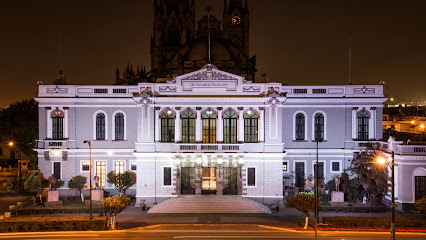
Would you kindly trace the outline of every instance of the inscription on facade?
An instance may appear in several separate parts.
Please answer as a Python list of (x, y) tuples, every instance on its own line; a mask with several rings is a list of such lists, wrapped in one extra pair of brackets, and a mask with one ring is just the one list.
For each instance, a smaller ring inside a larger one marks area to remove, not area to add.
[(237, 84), (236, 81), (217, 82), (203, 81), (182, 81), (182, 83), (183, 89), (200, 88), (218, 88), (235, 89)]

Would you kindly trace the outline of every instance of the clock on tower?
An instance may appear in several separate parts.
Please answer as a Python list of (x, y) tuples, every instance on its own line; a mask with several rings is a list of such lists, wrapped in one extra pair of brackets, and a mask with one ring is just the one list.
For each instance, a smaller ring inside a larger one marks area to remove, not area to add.
[(234, 16), (233, 18), (232, 16), (231, 23), (234, 25), (239, 25), (241, 22), (241, 18), (238, 16)]

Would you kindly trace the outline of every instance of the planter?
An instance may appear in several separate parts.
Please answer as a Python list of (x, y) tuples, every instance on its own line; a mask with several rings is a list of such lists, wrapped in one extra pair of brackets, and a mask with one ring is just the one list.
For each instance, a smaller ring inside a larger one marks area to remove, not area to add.
[(146, 207), (147, 206), (143, 206), (141, 207), (143, 212), (144, 210), (145, 212)]
[(278, 206), (276, 206), (275, 209), (277, 212), (279, 211), (280, 207)]

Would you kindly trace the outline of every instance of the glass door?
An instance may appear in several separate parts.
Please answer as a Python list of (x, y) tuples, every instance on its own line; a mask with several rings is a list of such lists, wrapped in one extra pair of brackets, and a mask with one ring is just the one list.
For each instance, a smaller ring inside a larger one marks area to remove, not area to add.
[(212, 167), (208, 167), (206, 168), (202, 168), (202, 193), (205, 194), (216, 194), (216, 168)]

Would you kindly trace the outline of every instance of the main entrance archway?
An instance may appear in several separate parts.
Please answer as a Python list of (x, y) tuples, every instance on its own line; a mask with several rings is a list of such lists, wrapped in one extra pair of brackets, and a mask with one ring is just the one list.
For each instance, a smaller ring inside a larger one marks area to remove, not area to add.
[(216, 184), (216, 168), (214, 167), (205, 167), (203, 168), (202, 169), (202, 194), (216, 194), (216, 189), (217, 191)]

